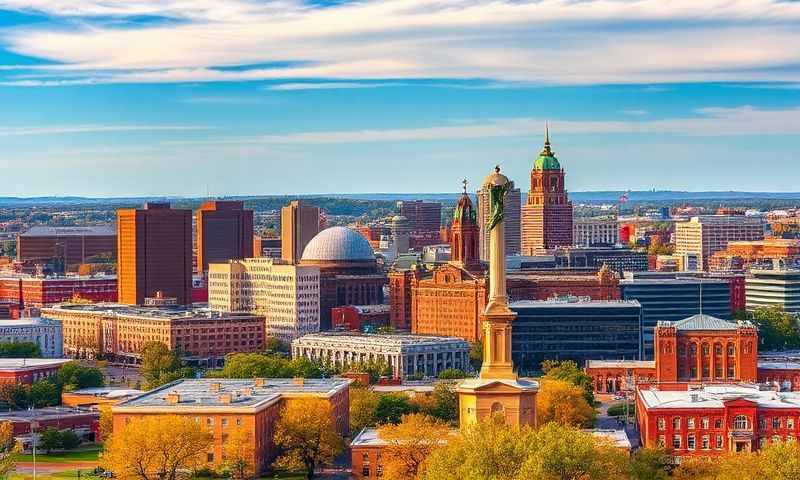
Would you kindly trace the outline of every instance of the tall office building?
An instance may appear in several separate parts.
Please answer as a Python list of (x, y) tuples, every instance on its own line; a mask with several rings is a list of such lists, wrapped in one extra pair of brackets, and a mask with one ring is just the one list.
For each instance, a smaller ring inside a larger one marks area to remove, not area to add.
[(715, 253), (726, 249), (730, 241), (745, 241), (762, 240), (764, 236), (764, 221), (759, 217), (749, 217), (742, 215), (704, 215), (692, 217), (690, 221), (677, 223), (675, 229), (675, 255), (694, 255), (703, 269), (708, 269), (711, 256)]
[(746, 308), (751, 311), (759, 307), (779, 307), (789, 313), (800, 314), (800, 270), (792, 270), (776, 268), (771, 270), (765, 269), (751, 269), (746, 279)]
[(306, 204), (297, 199), (281, 209), (281, 237), (282, 259), (288, 262), (295, 264), (301, 260), (304, 249), (307, 245), (321, 230), (321, 213), (318, 207)]
[[(510, 189), (507, 194), (505, 200), (505, 230), (504, 234), (505, 238), (505, 247), (507, 255), (517, 255), (521, 253), (521, 193), (520, 189), (514, 187), (514, 183), (510, 181)], [(480, 260), (489, 261), (489, 233), (486, 228), (489, 218), (490, 213), (489, 202), (489, 189), (482, 187), (477, 193), (477, 215), (479, 231)]]
[(565, 172), (552, 151), (548, 131), (546, 135), (544, 147), (539, 156), (535, 161), (531, 174), (531, 186), (527, 202), (522, 208), (522, 254), (527, 255), (533, 255), (538, 251), (544, 249), (551, 249), (562, 246), (571, 246), (573, 242), (573, 209), (565, 188)]
[(400, 214), (408, 219), (410, 230), (412, 233), (439, 232), (441, 224), (441, 204), (436, 202), (428, 202), (416, 200), (418, 201), (402, 201), (398, 202)]
[(187, 209), (171, 209), (169, 203), (157, 203), (149, 202), (141, 209), (118, 209), (117, 214), (118, 266), (118, 291), (120, 303), (132, 305), (143, 305), (146, 297), (154, 297), (157, 292), (162, 292), (164, 296), (176, 298), (178, 304), (183, 305), (191, 303), (192, 273), (192, 211)]
[(92, 257), (105, 256), (112, 260), (116, 255), (117, 243), (116, 233), (113, 226), (52, 227), (48, 226), (35, 226), (23, 233), (17, 235), (17, 260), (21, 262), (59, 263), (58, 271), (77, 271), (80, 264), (84, 263)]
[(242, 201), (207, 201), (196, 212), (197, 264), (199, 272), (207, 272), (209, 263), (222, 263), (234, 259), (250, 258), (254, 256), (253, 221), (253, 211), (244, 209)]

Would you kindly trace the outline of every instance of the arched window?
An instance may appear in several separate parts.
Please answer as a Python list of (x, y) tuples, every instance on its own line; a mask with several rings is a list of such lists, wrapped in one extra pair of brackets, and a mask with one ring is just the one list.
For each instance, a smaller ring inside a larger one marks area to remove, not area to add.
[(728, 344), (727, 350), (727, 354), (732, 357), (735, 353), (735, 346), (732, 344)]
[(733, 428), (736, 430), (750, 430), (750, 422), (748, 417), (744, 415), (735, 416)]
[(500, 402), (494, 402), (491, 407), (491, 416), (493, 419), (497, 419), (505, 421), (505, 407)]
[(697, 346), (695, 343), (691, 343), (693, 344), (690, 344), (689, 351), (691, 355), (695, 355), (697, 352)]

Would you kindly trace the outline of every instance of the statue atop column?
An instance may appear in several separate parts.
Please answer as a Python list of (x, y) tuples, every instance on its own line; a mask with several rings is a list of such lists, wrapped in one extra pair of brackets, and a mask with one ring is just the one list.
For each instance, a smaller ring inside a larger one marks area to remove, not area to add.
[(511, 184), (508, 178), (500, 173), (500, 168), (495, 166), (495, 171), (486, 178), (483, 185), (490, 191), (490, 217), (487, 227), (490, 233), (489, 300), (481, 317), (482, 325), (483, 364), (478, 378), (465, 380), (458, 386), (461, 426), (493, 416), (502, 416), (505, 422), (514, 426), (528, 425), (535, 426), (535, 396), (538, 389), (538, 382), (519, 379), (513, 367), (512, 352), (512, 324), (517, 315), (509, 308), (506, 288), (505, 227), (504, 216), (505, 198)]

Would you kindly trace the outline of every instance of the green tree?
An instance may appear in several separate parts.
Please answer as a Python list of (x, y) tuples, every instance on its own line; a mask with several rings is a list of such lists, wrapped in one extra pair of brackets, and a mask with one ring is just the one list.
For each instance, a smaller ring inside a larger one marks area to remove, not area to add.
[(8, 408), (14, 410), (28, 407), (29, 399), (28, 389), (23, 384), (7, 382), (2, 382), (0, 385), (0, 400), (8, 405)]
[(22, 450), (21, 446), (15, 439), (13, 433), (13, 426), (11, 422), (2, 422), (0, 425), (0, 475), (5, 477), (15, 468), (17, 460)]
[(99, 387), (104, 385), (104, 379), (103, 374), (99, 369), (91, 367), (84, 366), (77, 362), (70, 362), (65, 364), (60, 368), (55, 380), (60, 390), (65, 391), (70, 391), (78, 389)]
[(5, 342), (0, 344), (0, 358), (41, 358), (41, 349), (37, 343), (29, 342)]
[(33, 383), (29, 390), (29, 401), (30, 405), (36, 408), (40, 408), (50, 406), (56, 406), (61, 404), (61, 396), (60, 389), (51, 379), (44, 379)]
[(428, 407), (421, 412), (439, 420), (454, 425), (458, 422), (458, 395), (455, 390), (456, 383), (450, 382), (438, 382), (435, 386), (431, 396), (431, 401)]
[(757, 307), (750, 315), (751, 320), (759, 329), (760, 350), (783, 350), (796, 348), (800, 347), (800, 328), (796, 317), (786, 312), (779, 306), (772, 306), (768, 307)]
[(469, 359), (471, 365), (475, 371), (480, 371), (482, 366), (483, 358), (483, 346), (481, 341), (477, 341), (470, 344)]
[(166, 345), (160, 342), (149, 342), (142, 348), (142, 361), (140, 369), (140, 373), (145, 380), (147, 388), (152, 389), (182, 378), (190, 378), (194, 376), (194, 369), (185, 365), (176, 351), (172, 350)]
[(379, 395), (367, 388), (361, 387), (355, 388), (351, 387), (349, 397), (350, 425), (351, 431), (354, 435), (361, 431), (363, 428), (376, 426), (377, 422), (376, 412), (379, 400)]
[(75, 432), (71, 430), (65, 430), (60, 433), (61, 448), (65, 450), (71, 450), (76, 448), (81, 444), (81, 440)]
[(281, 448), (282, 453), (276, 462), (276, 466), (291, 470), (302, 470), (308, 478), (313, 478), (318, 466), (332, 462), (335, 457), (344, 450), (344, 443), (341, 437), (336, 433), (331, 412), (331, 405), (327, 400), (315, 398), (304, 398), (290, 402), (283, 408), (281, 416), (276, 426), (274, 437), (275, 444)]
[(43, 449), (49, 454), (51, 451), (56, 450), (62, 448), (62, 439), (61, 432), (54, 427), (48, 427), (41, 432), (39, 445)]
[(452, 369), (446, 369), (441, 371), (438, 376), (438, 379), (443, 380), (452, 380), (463, 379), (467, 377), (466, 373), (459, 369), (455, 369), (451, 368)]
[(276, 337), (267, 337), (265, 341), (265, 353), (272, 354), (290, 354), (290, 344)]
[(371, 384), (377, 383), (381, 377), (390, 377), (394, 374), (392, 368), (384, 361), (378, 361), (370, 360), (366, 362), (359, 362), (348, 365), (345, 369), (350, 372), (363, 373), (369, 374)]
[(377, 424), (397, 424), (401, 422), (403, 416), (414, 413), (418, 413), (418, 409), (407, 395), (400, 393), (391, 393), (380, 396), (375, 409), (375, 418)]
[(584, 392), (587, 403), (591, 406), (595, 406), (594, 391), (594, 386), (592, 378), (582, 370), (578, 366), (574, 361), (569, 360), (565, 361), (550, 360), (546, 360), (541, 364), (541, 368), (544, 374), (544, 379), (550, 379), (566, 381), (581, 388)]
[(312, 361), (304, 357), (296, 358), (291, 360), (280, 354), (238, 353), (226, 356), (224, 368), (206, 373), (206, 377), (219, 378), (291, 378), (295, 377), (312, 378), (328, 377), (332, 375), (332, 369), (321, 363)]
[(631, 457), (631, 480), (666, 480), (669, 476), (668, 472), (670, 471), (672, 464), (670, 455), (663, 449), (656, 449), (644, 448), (639, 450)]

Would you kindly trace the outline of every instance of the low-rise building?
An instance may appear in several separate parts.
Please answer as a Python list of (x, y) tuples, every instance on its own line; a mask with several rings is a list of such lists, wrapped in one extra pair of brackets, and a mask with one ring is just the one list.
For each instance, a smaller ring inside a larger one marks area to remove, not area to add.
[(97, 440), (99, 436), (99, 411), (58, 407), (47, 407), (43, 408), (0, 412), (0, 422), (10, 422), (12, 426), (13, 436), (22, 446), (25, 451), (29, 451), (33, 443), (33, 435), (40, 436), (42, 431), (50, 427), (62, 430), (72, 430), (81, 440), (89, 442)]
[(64, 354), (76, 358), (96, 358), (100, 355), (115, 359), (140, 360), (141, 350), (148, 342), (160, 342), (181, 352), (188, 361), (202, 365), (217, 366), (228, 353), (263, 351), (265, 343), (264, 317), (248, 313), (216, 312), (206, 309), (193, 309), (176, 306), (170, 307), (139, 307), (117, 304), (64, 304), (42, 310), (43, 317), (60, 321), (63, 327)]
[(113, 275), (79, 276), (39, 276), (16, 274), (5, 274), (0, 277), (0, 299), (16, 303), (22, 307), (45, 307), (79, 298), (85, 301), (96, 302), (117, 302), (117, 277)]
[(52, 359), (30, 358), (0, 358), (0, 382), (13, 383), (20, 383), (30, 385), (37, 381), (54, 376), (58, 373), (59, 369), (66, 363), (71, 361), (68, 359)]
[(42, 358), (61, 358), (63, 354), (62, 324), (60, 322), (42, 318), (24, 318), (13, 320), (3, 320), (0, 324), (0, 342), (5, 343), (15, 343), (26, 342), (33, 343), (39, 346)]
[(66, 392), (66, 391), (61, 394), (62, 405), (67, 407), (80, 408), (96, 408), (102, 405), (114, 405), (146, 393), (141, 390), (111, 387), (97, 387), (93, 388), (88, 388)]
[(320, 269), (316, 266), (299, 266), (263, 257), (238, 260), (232, 260), (228, 263), (210, 264), (208, 273), (209, 307), (213, 310), (227, 312), (248, 312), (264, 316), (266, 320), (266, 335), (288, 340), (320, 330)]
[(762, 389), (754, 385), (708, 385), (701, 388), (674, 390), (662, 390), (655, 387), (642, 388), (638, 391), (636, 412), (643, 446), (647, 448), (665, 447), (674, 457), (701, 456), (718, 456), (731, 452), (742, 452), (757, 451), (768, 443), (796, 440), (800, 434), (800, 393), (794, 392), (785, 393)]
[(332, 317), (332, 325), (334, 329), (341, 329), (355, 331), (375, 331), (379, 328), (389, 326), (390, 320), (390, 305), (386, 304), (381, 305), (347, 306), (335, 307), (331, 309)]
[(283, 406), (298, 399), (307, 398), (322, 398), (331, 403), (331, 414), (337, 433), (342, 436), (349, 435), (349, 379), (187, 379), (171, 383), (112, 407), (113, 427), (115, 432), (120, 431), (127, 423), (140, 418), (176, 415), (194, 419), (213, 433), (213, 444), (204, 456), (205, 464), (211, 467), (219, 467), (224, 464), (223, 450), (225, 439), (234, 429), (244, 428), (250, 437), (253, 448), (250, 459), (258, 472), (264, 471), (271, 463), (278, 453), (272, 439)]
[(579, 217), (574, 219), (573, 224), (573, 245), (586, 247), (607, 246), (613, 246), (619, 243), (619, 227), (616, 218), (595, 218)]
[(800, 314), (800, 270), (788, 270), (784, 269), (764, 270), (752, 269), (745, 280), (746, 304), (747, 310), (751, 311), (759, 307), (779, 307), (787, 312)]
[(392, 368), (394, 377), (403, 378), (408, 375), (420, 374), (435, 377), (442, 371), (451, 368), (465, 370), (469, 370), (469, 344), (461, 338), (412, 335), (380, 335), (366, 334), (360, 335), (345, 333), (329, 332), (304, 336), (292, 342), (292, 353), (294, 358), (303, 357), (320, 361), (328, 361), (339, 367), (360, 363), (372, 362), (383, 362)]

